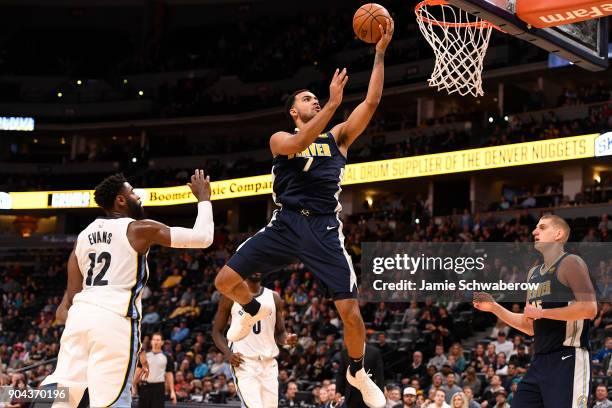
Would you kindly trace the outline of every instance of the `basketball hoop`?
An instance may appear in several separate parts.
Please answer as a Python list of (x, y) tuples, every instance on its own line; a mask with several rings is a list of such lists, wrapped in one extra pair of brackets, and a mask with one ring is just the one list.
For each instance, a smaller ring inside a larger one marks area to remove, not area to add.
[(429, 86), (436, 87), (438, 91), (444, 89), (450, 94), (456, 92), (463, 96), (469, 94), (477, 97), (483, 95), (482, 80), (483, 61), (487, 50), (492, 28), (500, 29), (490, 23), (463, 10), (450, 5), (444, 0), (424, 0), (417, 4), (415, 11), (419, 28), (435, 52), (435, 65), (431, 76), (428, 80)]

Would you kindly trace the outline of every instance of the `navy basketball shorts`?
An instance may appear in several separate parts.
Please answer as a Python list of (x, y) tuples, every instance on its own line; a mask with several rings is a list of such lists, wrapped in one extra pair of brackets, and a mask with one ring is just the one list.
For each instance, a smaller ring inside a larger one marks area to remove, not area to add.
[(299, 259), (330, 291), (335, 300), (357, 297), (357, 281), (351, 259), (344, 247), (344, 236), (342, 232), (342, 224), (337, 214), (315, 215), (304, 212), (298, 212), (286, 209), (275, 211), (269, 224), (243, 243), (229, 261), (227, 265), (245, 278), (256, 272), (265, 272), (281, 268)]
[(548, 354), (535, 354), (529, 369), (518, 386), (517, 392), (512, 401), (511, 408), (586, 408), (589, 394), (590, 370), (590, 359), (589, 352), (582, 348), (565, 347), (562, 349)]

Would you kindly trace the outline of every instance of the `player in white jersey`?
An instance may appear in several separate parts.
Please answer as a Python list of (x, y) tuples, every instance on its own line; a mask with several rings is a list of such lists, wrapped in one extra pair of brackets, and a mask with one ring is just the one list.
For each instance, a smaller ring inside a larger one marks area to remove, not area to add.
[(286, 332), (283, 315), (282, 303), (279, 294), (261, 285), (261, 273), (255, 273), (245, 280), (252, 294), (262, 305), (266, 305), (272, 313), (255, 324), (249, 334), (243, 339), (230, 344), (223, 333), (228, 325), (230, 317), (235, 318), (238, 314), (243, 313), (242, 306), (225, 297), (221, 298), (213, 324), (212, 336), (216, 345), (231, 365), (237, 388), (243, 407), (250, 408), (273, 408), (278, 406), (278, 368), (276, 358), (279, 352), (277, 344), (294, 346), (297, 342), (297, 335)]
[(87, 388), (91, 407), (131, 407), (131, 381), (140, 345), (139, 335), (141, 312), (141, 297), (148, 275), (146, 259), (150, 247), (155, 244), (175, 248), (206, 248), (213, 242), (214, 227), (210, 200), (211, 192), (209, 178), (204, 176), (203, 170), (196, 170), (188, 185), (198, 201), (198, 214), (193, 228), (169, 227), (156, 221), (145, 219), (141, 200), (127, 180), (120, 174), (109, 176), (95, 188), (94, 200), (105, 212), (107, 216), (98, 218), (80, 233), (68, 261), (68, 284), (66, 293), (57, 314), (66, 317), (66, 324), (61, 340), (56, 370), (43, 381), (42, 385), (56, 384), (60, 387), (68, 387), (68, 401), (55, 401), (54, 407), (76, 407)]

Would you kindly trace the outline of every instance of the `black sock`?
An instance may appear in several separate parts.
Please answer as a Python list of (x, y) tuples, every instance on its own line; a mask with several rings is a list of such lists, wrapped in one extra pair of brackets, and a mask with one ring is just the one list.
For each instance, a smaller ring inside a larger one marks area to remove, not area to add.
[(356, 359), (349, 357), (349, 370), (352, 376), (355, 376), (357, 371), (358, 371), (363, 368), (364, 356), (363, 354), (360, 358)]
[(242, 305), (243, 309), (252, 316), (254, 316), (259, 312), (261, 305), (254, 297), (250, 302), (244, 305)]

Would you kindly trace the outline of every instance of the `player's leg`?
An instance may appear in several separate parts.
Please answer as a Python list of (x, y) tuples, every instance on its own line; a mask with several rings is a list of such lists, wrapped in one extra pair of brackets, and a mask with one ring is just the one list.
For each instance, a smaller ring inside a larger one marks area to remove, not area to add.
[(540, 366), (542, 362), (540, 356), (536, 356), (532, 362), (531, 366), (524, 377), (523, 377), (518, 385), (517, 391), (512, 400), (512, 407), (514, 408), (518, 407), (523, 408), (545, 408), (542, 396), (541, 385), (541, 379), (538, 374), (540, 371)]
[(66, 388), (67, 398), (62, 400), (56, 399), (53, 405), (54, 408), (76, 408), (79, 404), (87, 387), (87, 376), (88, 350), (87, 341), (89, 326), (89, 316), (79, 304), (74, 304), (69, 311), (65, 327), (60, 340), (60, 348), (55, 371), (42, 382), (40, 386), (49, 386), (61, 388)]
[(344, 325), (344, 341), (348, 351), (349, 359), (349, 369), (347, 373), (347, 381), (361, 392), (364, 402), (370, 407), (385, 407), (386, 401), (383, 393), (365, 372), (363, 365), (365, 346), (365, 327), (357, 299), (357, 281), (351, 259), (344, 247), (344, 236), (342, 230), (342, 224), (337, 216), (319, 217), (309, 217), (308, 226), (303, 232), (300, 259), (326, 286), (332, 294), (341, 319)]
[(90, 334), (90, 350), (88, 371), (89, 391), (91, 406), (104, 407), (131, 407), (131, 388), (139, 347), (139, 325), (138, 321), (126, 318), (115, 313), (91, 306), (91, 319), (97, 323)]
[(278, 392), (279, 388), (278, 377), (278, 364), (275, 358), (264, 362), (264, 370), (261, 376), (261, 391), (263, 406), (266, 408), (274, 408), (278, 407), (278, 399), (279, 401)]
[(245, 313), (239, 314), (237, 318), (233, 319), (227, 334), (228, 341), (238, 341), (246, 336), (255, 322), (269, 315), (271, 311), (267, 308), (263, 308), (259, 302), (253, 298), (244, 280), (257, 271), (266, 273), (290, 263), (290, 259), (297, 259), (299, 238), (290, 226), (289, 215), (281, 211), (276, 211), (269, 224), (238, 247), (237, 251), (228, 262), (227, 266), (221, 269), (215, 281), (216, 288), (224, 295), (242, 305)]
[(589, 353), (585, 349), (575, 348), (566, 348), (564, 349), (544, 356), (549, 372), (556, 375), (550, 375), (545, 377), (542, 384), (543, 404), (544, 408), (586, 408), (589, 395), (590, 371)]
[(261, 389), (261, 374), (260, 361), (244, 359), (244, 362), (238, 367), (232, 367), (232, 373), (238, 394), (242, 402), (242, 406), (246, 408), (268, 408), (268, 406), (263, 404)]

